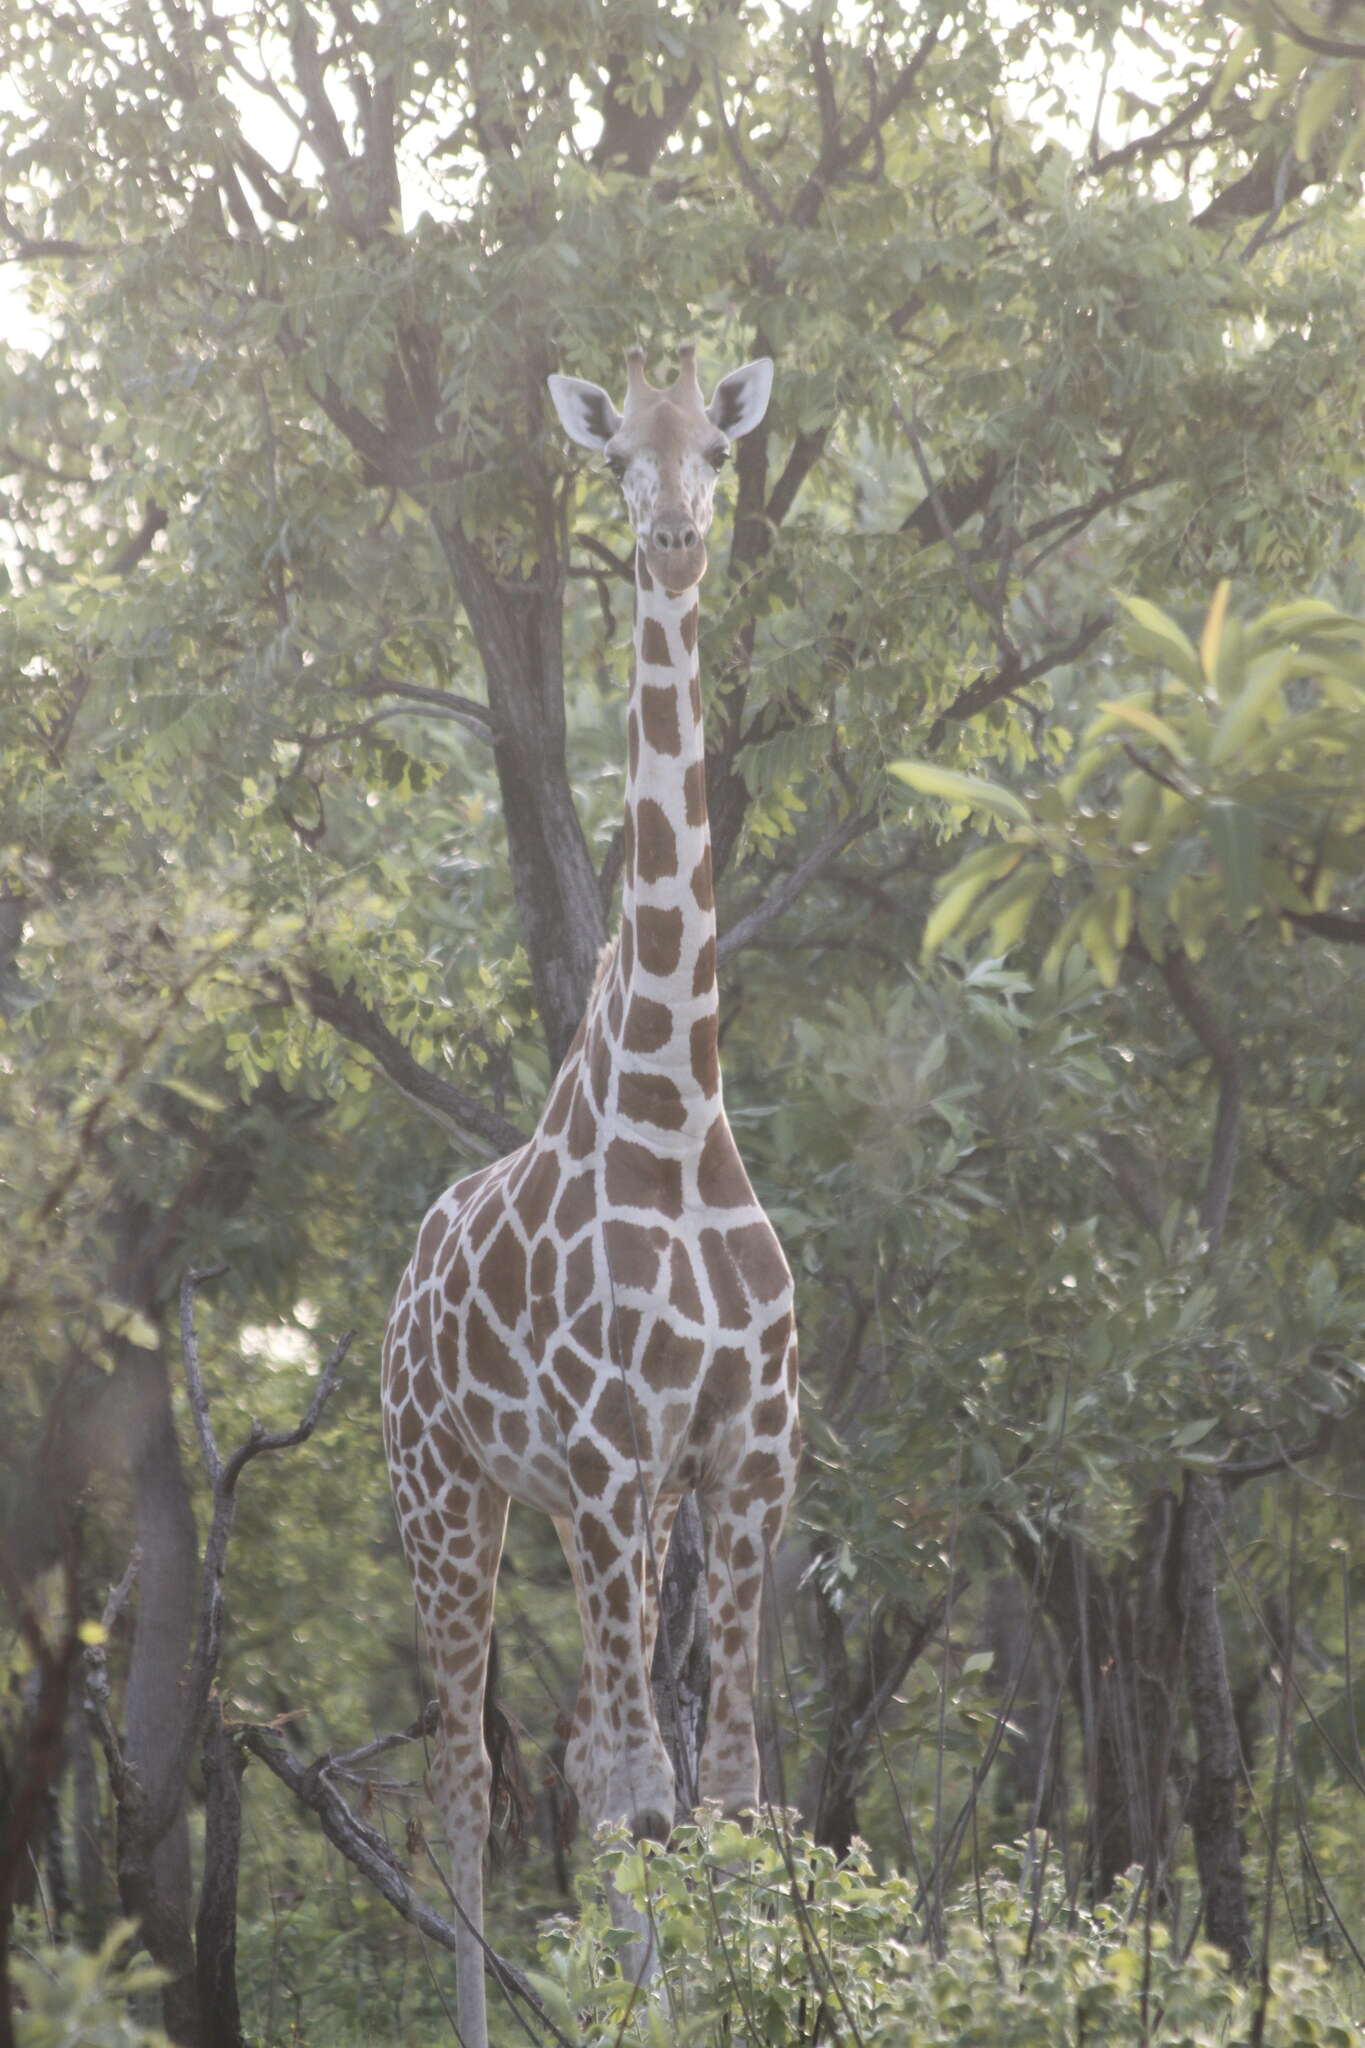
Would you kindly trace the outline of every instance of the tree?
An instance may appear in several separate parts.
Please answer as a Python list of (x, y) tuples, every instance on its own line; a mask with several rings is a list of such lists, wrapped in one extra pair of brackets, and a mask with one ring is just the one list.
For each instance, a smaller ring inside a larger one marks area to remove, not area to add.
[[(825, 10), (760, 22), (729, 5), (612, 8), (609, 23), (548, 3), (516, 17), (377, 6), (209, 11), (147, 3), (100, 21), (40, 3), (6, 25), (4, 243), (27, 277), (44, 343), (6, 353), (4, 1052), (19, 1073), (4, 1302), (27, 1333), (5, 1540), (30, 1576), (58, 1555), (48, 1504), (94, 1488), (105, 1580), (119, 1577), (132, 1523), (145, 1556), (126, 1686), (148, 1777), (189, 1638), (198, 1557), (163, 1332), (182, 1268), (229, 1258), (239, 1324), (316, 1303), (375, 1337), (410, 1222), (452, 1167), (515, 1143), (577, 1021), (618, 874), (621, 545), (609, 491), (571, 467), (543, 409), (544, 373), (557, 366), (608, 380), (627, 340), (778, 358), (774, 416), (740, 447), (731, 554), (707, 632), (709, 781), (730, 985), (726, 1075), (770, 1203), (807, 1268), (810, 1387), (913, 1382), (886, 1343), (880, 1214), (845, 1228), (811, 1187), (827, 1134), (792, 1110), (923, 1000), (998, 1037), (1018, 1006), (1006, 984), (929, 989), (905, 968), (906, 940), (948, 855), (885, 782), (886, 762), (915, 754), (966, 774), (1055, 758), (1107, 652), (1111, 585), (1201, 605), (1218, 576), (1295, 591), (1352, 554), (1361, 307), (1350, 51), (1315, 49), (1313, 29), (1252, 16), (1229, 55), (1221, 24), (1196, 10), (1089, 9), (1077, 30), (1105, 86), (1084, 122), (1066, 123), (1074, 30), (1048, 13), (874, 9), (854, 27)], [(166, 2016), (178, 2039), (196, 2037), (183, 1820), (173, 1816), (137, 1908), (174, 1981)], [(1110, 1070), (1057, 1006), (1045, 1025), (1056, 1084), (1075, 1078), (1098, 1121)], [(833, 1481), (813, 1499), (813, 1521), (867, 1558), (885, 1542)], [(912, 1213), (951, 1251), (958, 1196), (931, 1172)], [(910, 1388), (938, 1457), (962, 1425), (954, 1394)], [(1178, 1072), (1189, 1050), (1167, 1011), (1139, 1012), (1157, 1065)], [(992, 1356), (987, 1289), (943, 1356)], [(870, 1622), (910, 1641), (943, 1588), (926, 1570), (923, 1602)], [(848, 1456), (876, 1471), (879, 1427), (864, 1409)], [(913, 1156), (917, 1109), (901, 1105), (897, 1137)]]

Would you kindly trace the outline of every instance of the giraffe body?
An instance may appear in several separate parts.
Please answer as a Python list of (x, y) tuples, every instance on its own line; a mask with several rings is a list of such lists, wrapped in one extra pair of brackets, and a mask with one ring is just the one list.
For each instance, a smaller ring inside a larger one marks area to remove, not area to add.
[(695, 1486), (708, 1529), (713, 1681), (699, 1790), (733, 1812), (755, 1804), (759, 1788), (752, 1699), (763, 1566), (782, 1526), (799, 1455), (792, 1283), (777, 1237), (753, 1194), (724, 1114), (719, 1066), (715, 928), (696, 639), (715, 446), (752, 423), (726, 388), (757, 373), (766, 405), (768, 365), (734, 373), (705, 411), (688, 354), (676, 386), (654, 393), (634, 361), (624, 422), (597, 387), (551, 380), (564, 423), (620, 462), (637, 535), (636, 662), (630, 702), (622, 921), (533, 1137), (515, 1153), (458, 1181), (429, 1210), (394, 1304), (385, 1345), (382, 1413), (395, 1502), (436, 1674), (443, 1720), (431, 1777), (447, 1830), (453, 1889), (470, 1926), (458, 1959), (460, 2031), (471, 2048), (486, 2043), (480, 1931), (489, 1777), (481, 1719), (493, 1598), (509, 1498), (552, 1516), (575, 1580), (585, 1660), (565, 1767), (588, 1827), (623, 1821), (638, 1833), (666, 1838), (674, 1810), (673, 1772), (655, 1719), (649, 1680), (659, 1583), (677, 1500)]

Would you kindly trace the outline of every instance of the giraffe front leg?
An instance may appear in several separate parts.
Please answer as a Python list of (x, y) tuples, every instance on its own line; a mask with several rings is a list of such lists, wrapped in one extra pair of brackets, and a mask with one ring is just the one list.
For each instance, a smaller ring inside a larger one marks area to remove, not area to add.
[(623, 1540), (594, 1509), (579, 1509), (572, 1528), (573, 1565), (584, 1638), (584, 1678), (566, 1766), (588, 1828), (624, 1822), (636, 1836), (666, 1840), (671, 1829), (674, 1804), (672, 1768), (656, 1722), (649, 1679), (649, 1656), (653, 1632), (645, 1536), (638, 1532)]
[(759, 1807), (759, 1763), (754, 1714), (763, 1587), (769, 1560), (782, 1530), (792, 1479), (775, 1454), (751, 1452), (745, 1470), (757, 1459), (765, 1460), (758, 1484), (746, 1484), (705, 1503), (709, 1540), (708, 1588), (711, 1638), (711, 1698), (700, 1768), (700, 1796), (732, 1816)]
[(495, 1587), (508, 1510), (508, 1497), (479, 1471), (446, 1431), (443, 1435), (447, 1481), (424, 1502), (426, 1513), (405, 1512), (405, 1488), (397, 1488), (399, 1516), (436, 1681), (441, 1716), (427, 1780), (445, 1831), (450, 1884), (455, 1905), (458, 2026), (464, 2048), (487, 2048), (483, 1939), (483, 1864), (490, 1819), (491, 1764), (484, 1738), (483, 1711)]

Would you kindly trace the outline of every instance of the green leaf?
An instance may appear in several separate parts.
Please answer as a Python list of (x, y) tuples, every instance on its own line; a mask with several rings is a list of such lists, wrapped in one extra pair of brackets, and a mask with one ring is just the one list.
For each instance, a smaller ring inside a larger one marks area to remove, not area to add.
[(1117, 601), (1130, 616), (1125, 636), (1137, 652), (1153, 656), (1163, 661), (1192, 688), (1198, 690), (1203, 683), (1198, 655), (1188, 637), (1176, 623), (1147, 600), (1115, 592)]
[(1242, 745), (1282, 689), (1294, 666), (1294, 654), (1290, 652), (1255, 663), (1249, 680), (1228, 705), (1215, 727), (1208, 750), (1208, 759), (1211, 765), (1220, 765)]
[(890, 764), (890, 772), (919, 792), (974, 810), (983, 810), (1012, 823), (1028, 825), (1031, 821), (1029, 811), (1019, 798), (999, 784), (981, 778), (918, 761), (901, 761)]
[(1118, 723), (1124, 723), (1154, 739), (1183, 764), (1188, 758), (1186, 748), (1175, 730), (1163, 719), (1136, 701), (1106, 702), (1100, 714), (1092, 723), (1085, 736), (1087, 741)]
[(1353, 83), (1355, 66), (1337, 62), (1310, 80), (1300, 100), (1295, 121), (1294, 145), (1295, 155), (1300, 163), (1306, 163), (1312, 155), (1317, 140)]
[(1178, 1450), (1189, 1448), (1203, 1439), (1217, 1426), (1217, 1417), (1206, 1417), (1184, 1425), (1174, 1433), (1171, 1439), (1171, 1448)]
[(1206, 817), (1211, 843), (1222, 875), (1224, 895), (1230, 916), (1239, 923), (1260, 900), (1262, 882), (1261, 867), (1261, 833), (1259, 819), (1245, 804), (1216, 801), (1207, 806)]
[(922, 942), (922, 957), (928, 961), (960, 925), (980, 894), (988, 887), (992, 877), (988, 874), (973, 874), (956, 882), (936, 905), (925, 925)]

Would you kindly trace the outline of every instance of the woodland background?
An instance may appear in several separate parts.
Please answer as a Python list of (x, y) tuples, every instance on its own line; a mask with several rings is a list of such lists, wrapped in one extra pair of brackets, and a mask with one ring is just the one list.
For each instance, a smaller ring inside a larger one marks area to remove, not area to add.
[[(552, 368), (617, 386), (624, 347), (698, 340), (709, 376), (771, 352), (776, 396), (724, 487), (701, 645), (721, 912), (725, 1089), (749, 1167), (798, 1271), (809, 1459), (774, 1587), (763, 1727), (773, 1825), (681, 1844), (655, 1867), (670, 2007), (625, 2015), (594, 1890), (577, 1913), (556, 1746), (576, 1663), (572, 1601), (549, 1529), (514, 1514), (500, 1595), (501, 1675), (536, 1797), (491, 1898), (490, 1937), (535, 1978), (542, 2011), (501, 2009), (505, 2038), (961, 2041), (1362, 2040), (1362, 1305), (1365, 1301), (1365, 540), (1363, 534), (1365, 7), (1347, 0), (1004, 7), (482, 0), (471, 10), (400, 0), (25, 0), (0, 12), (0, 243), (15, 325), (0, 355), (0, 988), (4, 1361), (0, 1390), (0, 1898), (6, 1945), (0, 2040), (354, 2043), (452, 2038), (419, 1737), (324, 1773), (306, 1767), (413, 1725), (429, 1696), (378, 1446), (376, 1348), (417, 1219), (442, 1184), (531, 1129), (615, 912), (629, 651), (629, 551), (615, 485), (562, 442), (543, 391)], [(257, 1457), (250, 1424), (292, 1430), (344, 1331), (354, 1341), (309, 1441)], [(154, 1992), (119, 1942), (131, 1916), (164, 1977)]]

